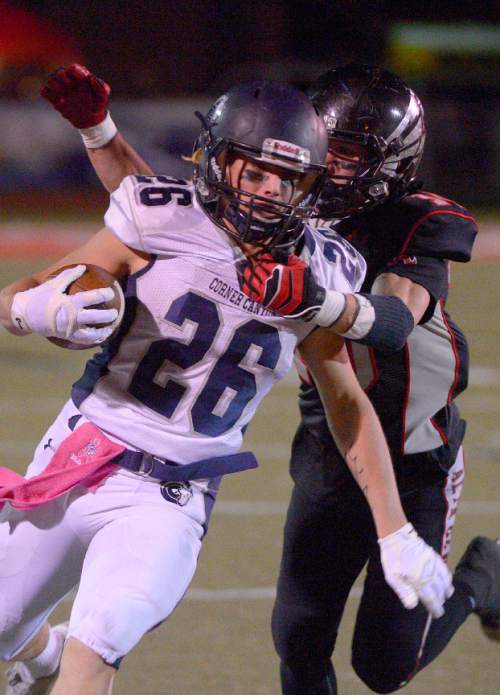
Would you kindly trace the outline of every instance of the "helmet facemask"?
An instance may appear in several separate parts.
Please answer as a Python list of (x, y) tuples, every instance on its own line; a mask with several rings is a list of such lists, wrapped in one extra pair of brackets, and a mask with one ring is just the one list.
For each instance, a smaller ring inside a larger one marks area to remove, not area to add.
[(335, 132), (335, 136), (330, 138), (327, 161), (328, 173), (321, 195), (318, 207), (319, 216), (327, 218), (333, 217), (338, 218), (351, 214), (376, 204), (388, 196), (389, 188), (385, 175), (381, 173), (384, 165), (384, 144), (374, 135), (345, 131)]

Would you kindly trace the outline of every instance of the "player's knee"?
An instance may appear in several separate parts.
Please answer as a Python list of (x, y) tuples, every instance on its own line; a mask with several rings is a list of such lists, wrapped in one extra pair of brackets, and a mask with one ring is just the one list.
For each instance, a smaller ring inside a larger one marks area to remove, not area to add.
[(295, 633), (296, 638), (300, 637), (298, 630), (294, 633), (293, 626), (283, 621), (273, 613), (272, 622), (272, 636), (275, 648), (277, 653), (283, 661), (287, 661), (291, 659), (291, 655), (294, 650), (293, 644), (298, 640), (293, 638)]
[(327, 625), (322, 623), (310, 608), (291, 605), (285, 608), (276, 605), (272, 617), (272, 634), (275, 648), (282, 662), (282, 667), (290, 670), (298, 682), (304, 681), (319, 680), (331, 667), (330, 660), (332, 647), (327, 636), (328, 634)]
[[(421, 639), (421, 622), (418, 613), (408, 612), (399, 616), (389, 612), (373, 611), (365, 611), (357, 620), (352, 646), (352, 666), (359, 678), (375, 693), (391, 693), (397, 691), (406, 685), (416, 673)], [(426, 614), (424, 609), (422, 618), (426, 621)]]
[(165, 611), (145, 594), (137, 591), (133, 593), (119, 594), (113, 597), (113, 601), (94, 609), (70, 630), (70, 636), (74, 637), (93, 650), (108, 664), (114, 665), (138, 643), (144, 634), (166, 617)]
[(304, 649), (307, 648), (307, 641), (304, 634), (304, 621), (301, 617), (298, 607), (294, 606), (284, 607), (277, 603), (273, 610), (271, 627), (272, 629), (272, 635), (276, 651), (284, 663), (297, 663), (299, 656), (304, 656)]
[(397, 664), (391, 663), (390, 665), (382, 661), (376, 660), (368, 661), (366, 658), (360, 657), (353, 653), (352, 664), (354, 671), (370, 690), (376, 693), (385, 694), (392, 693), (404, 687), (409, 681), (408, 673), (403, 673)]

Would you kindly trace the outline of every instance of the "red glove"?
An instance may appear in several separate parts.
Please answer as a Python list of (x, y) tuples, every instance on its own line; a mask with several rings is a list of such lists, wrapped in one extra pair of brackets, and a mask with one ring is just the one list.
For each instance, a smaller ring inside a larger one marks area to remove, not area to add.
[(74, 126), (79, 129), (84, 129), (96, 126), (104, 120), (107, 113), (110, 91), (109, 85), (94, 75), (84, 66), (75, 63), (66, 68), (62, 67), (50, 75), (40, 92), (41, 96), (50, 102), (56, 110)]
[(299, 318), (303, 320), (313, 320), (323, 304), (326, 294), (325, 290), (316, 283), (308, 265), (297, 256), (292, 254), (288, 257), (286, 265), (278, 263), (270, 254), (263, 254), (258, 256), (249, 258), (239, 263), (237, 269), (241, 289), (251, 299), (287, 318)]

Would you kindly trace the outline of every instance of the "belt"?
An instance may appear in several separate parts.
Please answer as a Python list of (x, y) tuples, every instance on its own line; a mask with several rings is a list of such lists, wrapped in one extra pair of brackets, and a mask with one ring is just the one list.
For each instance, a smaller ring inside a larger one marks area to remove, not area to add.
[(151, 454), (139, 451), (124, 450), (113, 462), (143, 477), (156, 479), (161, 482), (175, 482), (218, 477), (224, 475), (258, 467), (256, 457), (250, 452), (244, 452), (205, 459), (186, 464), (181, 464), (155, 456)]
[[(224, 456), (205, 459), (187, 464), (182, 464), (158, 457), (147, 452), (126, 450), (113, 459), (113, 462), (143, 477), (156, 479), (161, 482), (184, 482), (191, 480), (219, 477), (226, 474), (238, 472), (259, 467), (253, 452), (241, 452)], [(69, 418), (68, 426), (73, 431), (81, 417), (80, 413)]]

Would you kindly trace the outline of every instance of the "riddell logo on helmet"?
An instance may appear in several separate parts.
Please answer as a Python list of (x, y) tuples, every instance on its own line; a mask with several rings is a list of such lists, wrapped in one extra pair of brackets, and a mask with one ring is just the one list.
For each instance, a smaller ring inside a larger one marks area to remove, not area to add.
[(264, 155), (267, 155), (271, 158), (276, 155), (285, 157), (302, 164), (308, 164), (310, 161), (310, 152), (306, 149), (289, 142), (278, 140), (271, 138), (265, 138), (262, 149)]

